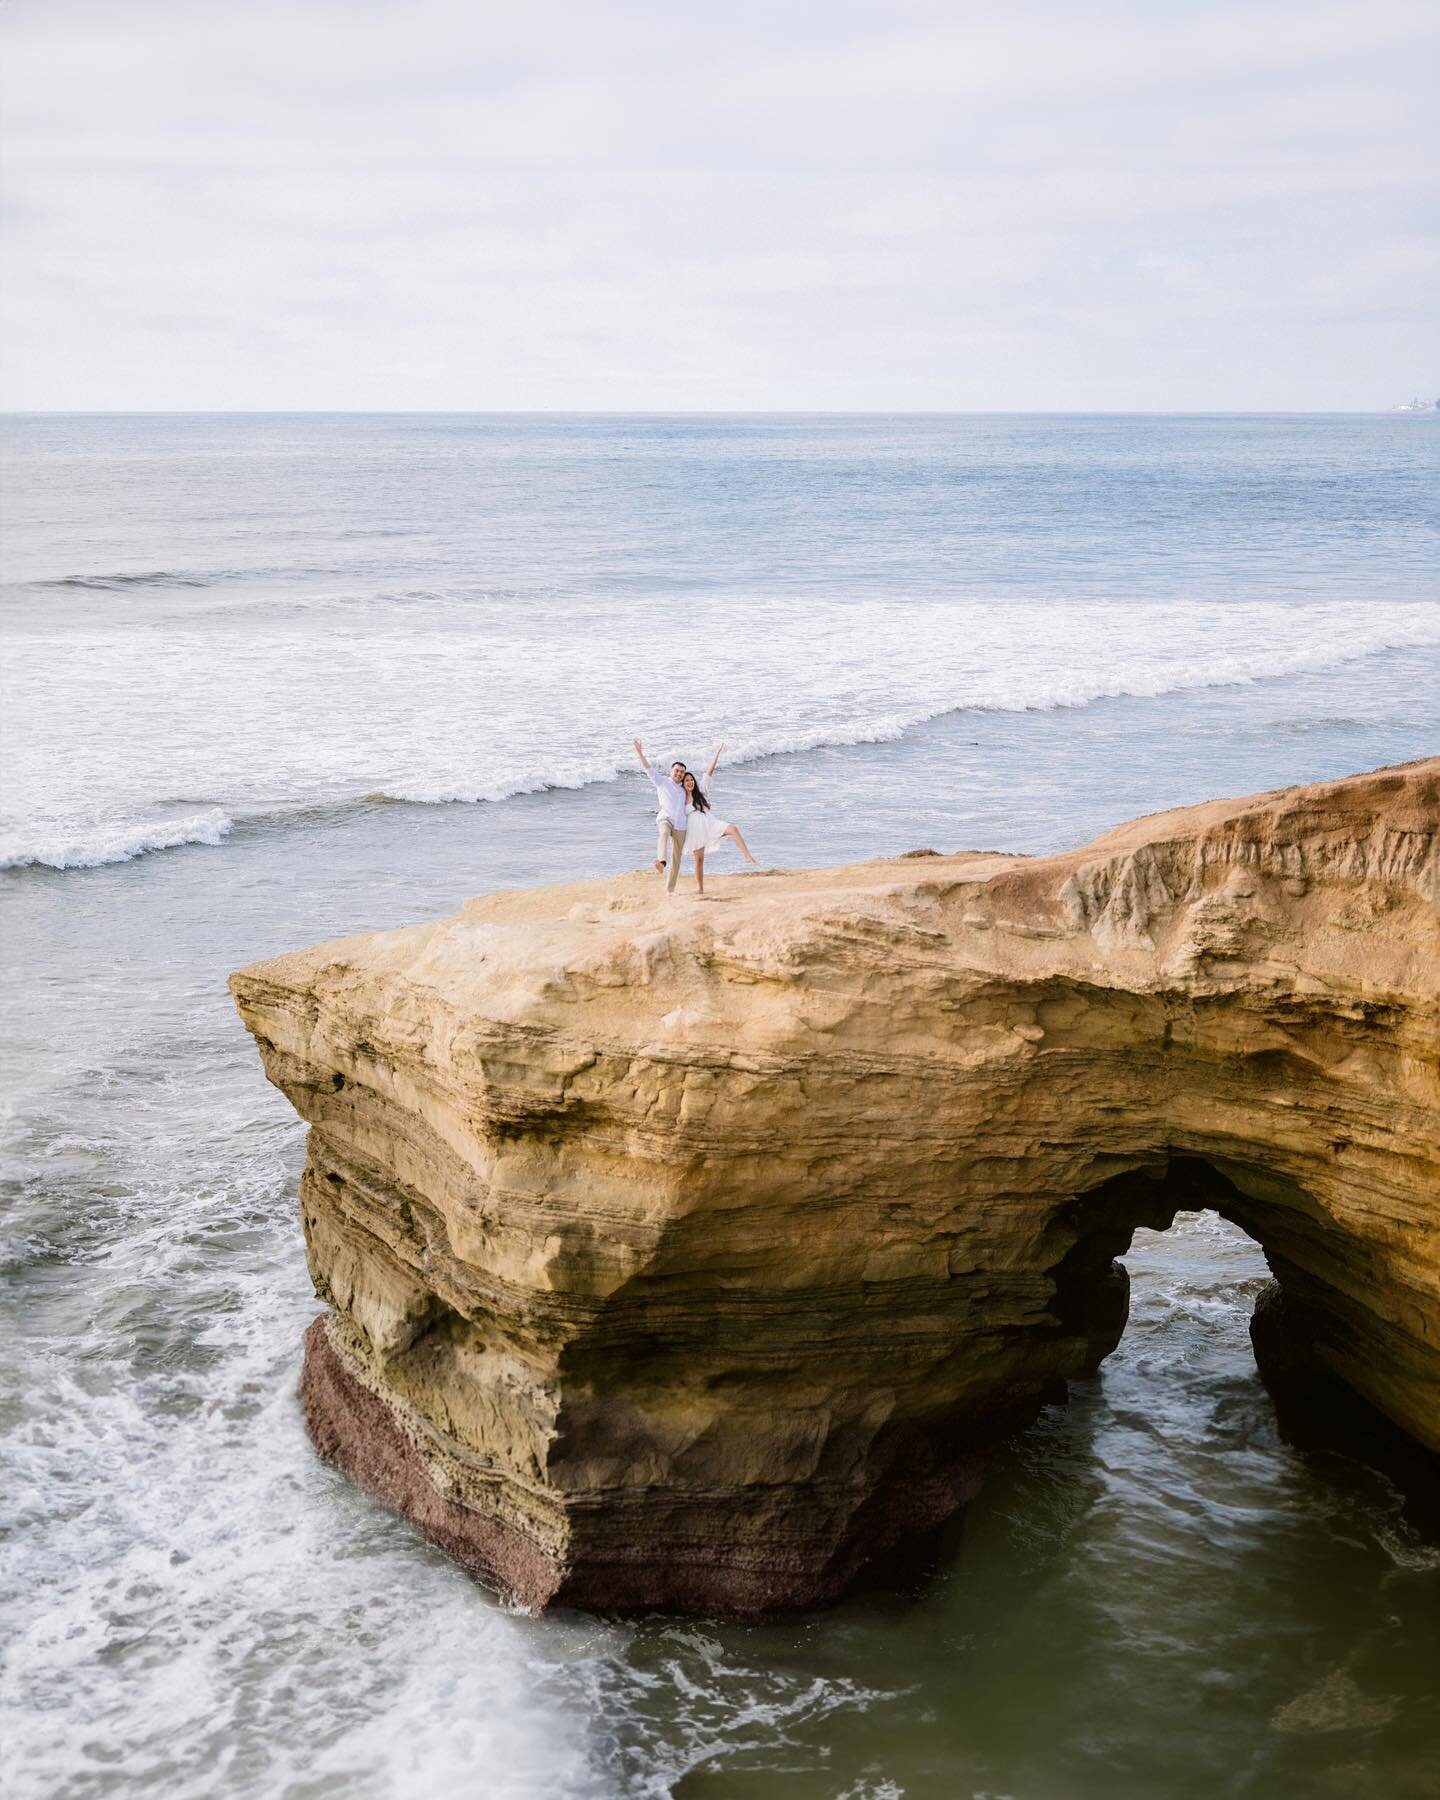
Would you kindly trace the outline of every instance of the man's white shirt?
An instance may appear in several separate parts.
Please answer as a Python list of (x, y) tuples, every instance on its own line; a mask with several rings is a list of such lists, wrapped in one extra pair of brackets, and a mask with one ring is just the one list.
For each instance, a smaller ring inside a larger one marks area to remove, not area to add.
[(647, 771), (657, 791), (657, 818), (664, 817), (675, 829), (684, 831), (687, 821), (685, 793), (681, 784), (651, 767)]

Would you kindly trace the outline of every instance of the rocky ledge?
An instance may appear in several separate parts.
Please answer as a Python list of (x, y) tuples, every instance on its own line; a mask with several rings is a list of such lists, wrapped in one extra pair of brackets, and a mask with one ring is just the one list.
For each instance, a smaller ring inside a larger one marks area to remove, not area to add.
[(1212, 1206), (1260, 1241), (1277, 1282), (1263, 1313), (1287, 1366), (1346, 1387), (1431, 1450), (1440, 1439), (1440, 758), (1336, 782), (1150, 816), (1061, 857), (923, 853), (856, 867), (716, 880), (713, 901), (664, 900), (652, 875), (479, 898), (445, 921), (327, 944), (245, 969), (231, 985), (269, 1074), (311, 1126), (301, 1202), (311, 1273), (328, 1310), (308, 1333), (302, 1396), (316, 1446), (476, 1571), (526, 1603), (751, 1612), (830, 1599), (881, 1549), (944, 1518), (976, 1489), (990, 1444), (1114, 1348), (1127, 1313), (1122, 1253), (1136, 1225), (1163, 1226), (1179, 1207)]

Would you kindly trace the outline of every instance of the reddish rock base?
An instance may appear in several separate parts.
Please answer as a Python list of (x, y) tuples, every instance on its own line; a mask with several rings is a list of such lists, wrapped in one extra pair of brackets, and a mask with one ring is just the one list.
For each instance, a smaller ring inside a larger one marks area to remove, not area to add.
[(683, 1547), (658, 1548), (640, 1529), (627, 1547), (561, 1564), (504, 1523), (442, 1497), (432, 1485), (422, 1460), (383, 1402), (355, 1379), (333, 1347), (322, 1315), (307, 1329), (300, 1392), (307, 1429), (318, 1451), (377, 1499), (406, 1516), (477, 1579), (537, 1613), (557, 1604), (614, 1614), (657, 1609), (716, 1616), (753, 1617), (829, 1604), (851, 1585), (860, 1569), (900, 1542), (938, 1526), (977, 1493), (990, 1453), (982, 1446), (943, 1458), (916, 1444), (917, 1459), (927, 1467), (901, 1472), (855, 1514), (844, 1548), (819, 1567), (794, 1554), (763, 1563), (722, 1541), (696, 1545), (693, 1518)]
[(342, 1469), (370, 1494), (413, 1520), (427, 1535), (477, 1577), (501, 1588), (523, 1606), (542, 1609), (555, 1595), (563, 1573), (528, 1541), (497, 1521), (442, 1498), (432, 1486), (418, 1456), (384, 1404), (351, 1375), (330, 1344), (323, 1314), (306, 1331), (300, 1395), (308, 1432), (319, 1453)]

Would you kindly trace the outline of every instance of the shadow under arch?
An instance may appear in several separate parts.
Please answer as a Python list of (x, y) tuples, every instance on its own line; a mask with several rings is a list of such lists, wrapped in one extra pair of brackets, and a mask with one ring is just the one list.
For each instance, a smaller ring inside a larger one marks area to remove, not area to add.
[(1282, 1437), (1307, 1455), (1343, 1455), (1378, 1469), (1398, 1485), (1411, 1523), (1430, 1537), (1440, 1539), (1440, 1460), (1381, 1413), (1327, 1366), (1325, 1345), (1348, 1346), (1354, 1335), (1345, 1315), (1355, 1303), (1325, 1272), (1327, 1239), (1321, 1211), (1297, 1183), (1261, 1166), (1173, 1149), (1102, 1179), (1059, 1206), (1049, 1228), (1066, 1246), (1049, 1270), (1055, 1288), (1051, 1309), (1059, 1331), (1088, 1343), (1085, 1373), (1095, 1374), (1120, 1342), (1130, 1315), (1130, 1275), (1123, 1261), (1137, 1230), (1166, 1231), (1180, 1213), (1214, 1212), (1257, 1244), (1271, 1275), (1257, 1297), (1248, 1329), (1258, 1372), (1273, 1404)]
[(1254, 1200), (1218, 1163), (1196, 1154), (1158, 1151), (1149, 1160), (1102, 1179), (1059, 1205), (1046, 1234), (1065, 1247), (1048, 1269), (1055, 1288), (1050, 1310), (1060, 1333), (1084, 1339), (1090, 1345), (1085, 1370), (1093, 1373), (1119, 1342), (1129, 1316), (1130, 1282), (1123, 1260), (1138, 1229), (1165, 1231), (1180, 1213), (1212, 1210), (1254, 1239), (1277, 1280), (1275, 1238), (1285, 1234), (1275, 1217), (1284, 1204)]
[[(1302, 1456), (1316, 1477), (1343, 1493), (1366, 1481), (1357, 1464), (1390, 1482), (1404, 1520), (1424, 1539), (1440, 1544), (1440, 1461), (1323, 1366), (1314, 1347), (1335, 1320), (1322, 1316), (1323, 1284), (1312, 1272), (1297, 1265), (1293, 1251), (1309, 1229), (1312, 1247), (1324, 1227), (1318, 1210), (1296, 1184), (1257, 1167), (1178, 1150), (1156, 1152), (1139, 1167), (1124, 1168), (1060, 1203), (1048, 1227), (1060, 1249), (1049, 1272), (1054, 1283), (1051, 1329), (1056, 1338), (1089, 1342), (1087, 1365), (1044, 1390), (1037, 1411), (994, 1442), (998, 1464), (1010, 1472), (1043, 1459), (1055, 1442), (1091, 1460), (1096, 1421), (1114, 1415), (1104, 1397), (1105, 1361), (1119, 1348), (1132, 1316), (1132, 1279), (1125, 1262), (1138, 1231), (1168, 1232), (1181, 1215), (1215, 1214), (1245, 1235), (1270, 1272), (1255, 1298), (1248, 1331), (1259, 1381), (1281, 1441)], [(940, 1584), (956, 1573), (974, 1526), (969, 1504), (936, 1526), (893, 1544), (862, 1568), (848, 1592), (860, 1607), (901, 1618), (927, 1603)]]

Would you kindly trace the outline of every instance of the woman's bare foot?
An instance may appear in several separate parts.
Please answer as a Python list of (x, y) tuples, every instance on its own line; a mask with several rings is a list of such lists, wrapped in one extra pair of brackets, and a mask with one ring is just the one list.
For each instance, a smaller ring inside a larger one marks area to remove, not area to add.
[(652, 865), (657, 872), (664, 874), (666, 866), (664, 861), (657, 858)]

